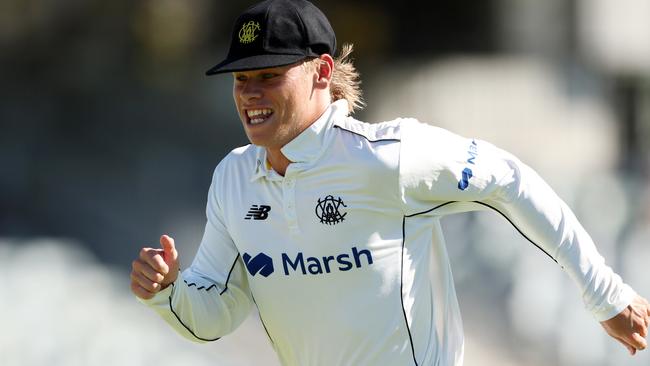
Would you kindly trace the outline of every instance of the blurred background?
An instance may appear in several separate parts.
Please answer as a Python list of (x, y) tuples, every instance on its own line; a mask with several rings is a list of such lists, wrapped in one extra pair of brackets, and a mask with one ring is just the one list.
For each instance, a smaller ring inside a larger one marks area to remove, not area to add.
[[(0, 365), (279, 365), (255, 314), (231, 336), (207, 345), (195, 345), (179, 337), (151, 312), (138, 303), (128, 290), (130, 264), (142, 246), (155, 245), (162, 232), (175, 237), (185, 266), (191, 261), (203, 231), (205, 199), (214, 166), (228, 151), (247, 142), (233, 107), (230, 76), (204, 77), (203, 72), (226, 56), (233, 19), (254, 1), (162, 0), (1, 0), (0, 5), (0, 275)], [(408, 115), (467, 136), (487, 140), (517, 155), (537, 170), (574, 209), (612, 267), (641, 294), (650, 297), (650, 277), (645, 272), (650, 256), (650, 2), (644, 0), (505, 0), (395, 3), (387, 0), (341, 1), (314, 1), (328, 15), (340, 43), (353, 43), (368, 106), (355, 117), (374, 122)], [(446, 217), (444, 223), (465, 326), (467, 365), (650, 365), (649, 350), (630, 358), (623, 347), (605, 336), (599, 325), (584, 309), (576, 287), (557, 265), (519, 236), (505, 220), (489, 212)]]

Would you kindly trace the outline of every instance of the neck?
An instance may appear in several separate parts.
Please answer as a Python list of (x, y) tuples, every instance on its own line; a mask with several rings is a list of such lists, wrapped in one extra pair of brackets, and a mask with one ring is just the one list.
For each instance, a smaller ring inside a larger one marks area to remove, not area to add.
[(282, 176), (284, 176), (288, 167), (291, 162), (281, 151), (280, 149), (267, 148), (267, 159), (273, 170)]
[[(280, 147), (266, 147), (267, 159), (273, 170), (282, 176), (284, 176), (288, 167), (291, 162), (282, 152)], [(329, 105), (329, 100), (328, 103), (323, 103), (322, 107), (318, 109), (320, 112), (314, 115), (311, 123), (306, 124), (302, 129), (300, 129), (294, 138), (301, 133), (307, 128), (313, 124), (327, 109)]]

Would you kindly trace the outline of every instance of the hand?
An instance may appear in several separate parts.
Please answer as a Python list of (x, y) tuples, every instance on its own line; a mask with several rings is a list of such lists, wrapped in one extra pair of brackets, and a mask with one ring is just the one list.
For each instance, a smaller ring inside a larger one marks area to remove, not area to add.
[(174, 239), (166, 235), (162, 235), (160, 239), (161, 249), (153, 248), (142, 248), (138, 258), (132, 262), (131, 281), (131, 291), (140, 298), (145, 299), (151, 299), (158, 292), (164, 289), (177, 279), (179, 268), (178, 253), (175, 248)]
[(647, 300), (642, 297), (637, 295), (629, 306), (616, 316), (608, 320), (601, 322), (601, 324), (609, 335), (616, 339), (626, 347), (632, 356), (638, 350), (644, 350), (647, 346), (646, 338), (650, 321), (650, 305)]

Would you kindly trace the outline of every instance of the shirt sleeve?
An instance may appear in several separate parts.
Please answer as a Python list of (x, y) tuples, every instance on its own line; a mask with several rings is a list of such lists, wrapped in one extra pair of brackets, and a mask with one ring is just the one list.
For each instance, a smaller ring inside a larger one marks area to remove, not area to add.
[(214, 341), (236, 329), (245, 319), (250, 312), (252, 300), (242, 260), (224, 224), (223, 215), (219, 202), (218, 186), (219, 182), (219, 168), (216, 169), (209, 191), (206, 211), (207, 221), (202, 241), (191, 266), (182, 272), (173, 284), (157, 294), (150, 300), (139, 300), (153, 309), (180, 334), (193, 341), (199, 342)]
[(585, 305), (598, 321), (610, 319), (630, 304), (635, 293), (606, 263), (597, 250), (592, 239), (579, 222), (572, 211), (537, 173), (514, 156), (484, 141), (464, 138), (445, 130), (410, 120), (403, 123), (400, 162), (400, 188), (406, 216), (425, 213), (436, 215), (483, 209), (490, 209), (502, 215), (529, 241), (562, 266), (579, 288)]

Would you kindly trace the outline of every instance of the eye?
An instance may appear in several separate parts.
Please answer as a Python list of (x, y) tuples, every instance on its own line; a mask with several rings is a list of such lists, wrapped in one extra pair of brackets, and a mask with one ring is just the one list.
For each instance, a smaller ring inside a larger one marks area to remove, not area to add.
[(237, 75), (235, 75), (235, 80), (238, 81), (243, 82), (241, 81), (246, 81), (247, 79), (247, 77), (245, 75), (241, 74)]
[(265, 80), (271, 79), (277, 76), (279, 74), (273, 73), (265, 73), (261, 75), (261, 78)]

